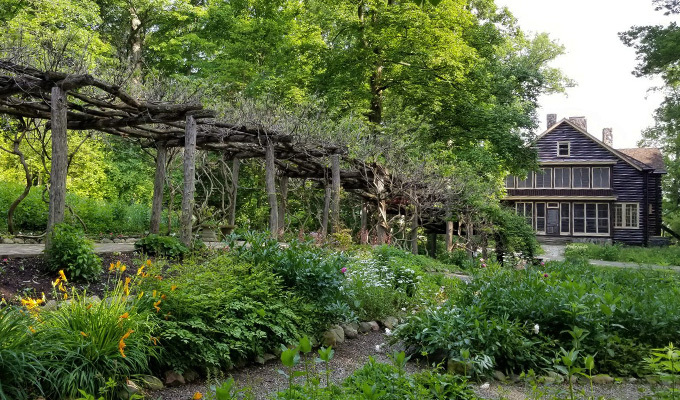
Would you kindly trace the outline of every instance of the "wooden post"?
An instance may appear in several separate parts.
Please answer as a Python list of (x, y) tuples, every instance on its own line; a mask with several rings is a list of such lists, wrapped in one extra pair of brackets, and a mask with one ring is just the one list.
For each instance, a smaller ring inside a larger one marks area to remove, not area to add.
[(55, 226), (64, 221), (68, 159), (67, 124), (67, 105), (66, 92), (60, 87), (54, 86), (51, 91), (51, 138), (52, 146), (50, 181), (48, 217), (45, 247), (49, 248), (51, 244), (51, 234)]
[(340, 168), (339, 155), (334, 153), (331, 157), (332, 183), (331, 192), (331, 211), (332, 209), (331, 218), (332, 223), (331, 226), (331, 232), (336, 233), (340, 231)]
[(454, 225), (453, 221), (446, 221), (446, 251), (450, 253), (451, 252), (453, 251), (453, 245)]
[(160, 231), (160, 225), (162, 213), (163, 197), (164, 187), (165, 183), (167, 150), (165, 144), (158, 142), (157, 146), (156, 169), (155, 174), (150, 225), (149, 233), (158, 234)]
[(411, 226), (410, 236), (411, 246), (411, 253), (417, 255), (418, 253), (418, 226), (419, 228), (418, 220), (418, 207), (415, 205), (412, 217)]
[(232, 162), (232, 178), (231, 195), (232, 201), (230, 205), (229, 210), (228, 224), (235, 227), (235, 218), (237, 202), (238, 183), (240, 167), (240, 161), (238, 158), (234, 158)]
[(437, 233), (430, 233), (427, 239), (428, 255), (433, 258), (436, 258), (437, 242)]
[(195, 158), (197, 126), (193, 116), (187, 116), (186, 122), (185, 133), (184, 164), (184, 185), (182, 195), (182, 204), (181, 231), (180, 238), (183, 244), (190, 247), (192, 240), (192, 221), (194, 205), (195, 177)]
[(368, 205), (366, 201), (362, 201), (362, 206), (360, 214), (360, 244), (368, 244), (368, 232), (367, 228), (368, 210)]
[(327, 184), (325, 188), (324, 205), (322, 217), (321, 232), (322, 237), (326, 237), (328, 233), (328, 229), (329, 211), (331, 200), (331, 193), (332, 189)]
[(287, 199), (288, 189), (289, 177), (285, 176), (281, 176), (279, 180), (279, 184), (280, 198), (278, 214), (278, 228), (281, 234), (285, 231), (285, 218), (287, 210)]
[(276, 171), (274, 145), (268, 138), (267, 141), (265, 156), (265, 181), (266, 191), (270, 208), (270, 213), (269, 224), (270, 232), (273, 238), (278, 238), (278, 210), (275, 179)]

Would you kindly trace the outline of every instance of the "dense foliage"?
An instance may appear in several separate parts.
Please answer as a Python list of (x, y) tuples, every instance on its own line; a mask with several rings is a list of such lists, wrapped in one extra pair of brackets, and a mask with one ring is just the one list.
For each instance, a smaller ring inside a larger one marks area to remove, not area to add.
[(459, 360), (470, 363), (470, 369), (478, 373), (488, 372), (494, 368), (517, 372), (530, 369), (552, 369), (554, 356), (560, 348), (570, 349), (575, 346), (584, 354), (596, 355), (596, 367), (598, 371), (623, 375), (640, 374), (644, 371), (640, 363), (652, 347), (661, 347), (677, 339), (677, 333), (680, 329), (680, 319), (673, 310), (678, 307), (678, 277), (675, 273), (635, 270), (605, 270), (580, 262), (550, 263), (543, 267), (530, 267), (525, 270), (512, 270), (489, 266), (478, 270), (473, 281), (464, 287), (461, 296), (442, 303), (439, 307), (423, 311), (410, 318), (407, 324), (397, 332), (397, 336), (420, 353)]
[(135, 249), (147, 255), (152, 256), (164, 257), (178, 259), (176, 258), (181, 258), (188, 253), (189, 249), (181, 243), (178, 238), (171, 236), (163, 236), (155, 234), (150, 234), (135, 242)]
[(650, 247), (646, 248), (637, 246), (627, 246), (618, 244), (614, 245), (599, 245), (593, 244), (580, 243), (568, 245), (565, 250), (565, 256), (569, 258), (581, 258), (610, 261), (628, 262), (651, 265), (670, 266), (680, 266), (680, 248), (676, 246), (658, 247)]
[(84, 280), (97, 278), (101, 272), (102, 267), (100, 258), (94, 253), (94, 246), (92, 241), (83, 237), (82, 232), (75, 228), (63, 223), (55, 226), (51, 234), (51, 244), (45, 251), (45, 256), (49, 272), (55, 273), (60, 270), (65, 271), (68, 277), (75, 280)]

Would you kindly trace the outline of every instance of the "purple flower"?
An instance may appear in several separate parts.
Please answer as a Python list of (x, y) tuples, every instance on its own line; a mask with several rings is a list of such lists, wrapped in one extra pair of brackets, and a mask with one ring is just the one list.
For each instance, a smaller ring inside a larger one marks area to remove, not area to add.
[(545, 273), (544, 272), (544, 276), (543, 274), (544, 278), (548, 278), (549, 276), (549, 274)]
[(344, 267), (341, 269), (341, 273), (344, 273), (342, 274), (346, 273), (347, 269), (348, 268)]

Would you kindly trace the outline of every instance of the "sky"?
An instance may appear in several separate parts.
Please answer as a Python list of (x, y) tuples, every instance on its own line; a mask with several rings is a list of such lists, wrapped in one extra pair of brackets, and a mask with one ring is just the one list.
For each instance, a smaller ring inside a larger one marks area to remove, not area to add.
[(569, 77), (577, 83), (576, 87), (568, 88), (566, 94), (543, 95), (539, 100), (540, 106), (538, 113), (541, 122), (537, 134), (545, 130), (546, 113), (556, 113), (558, 120), (572, 116), (586, 116), (588, 132), (601, 139), (602, 128), (613, 128), (614, 148), (637, 147), (636, 143), (641, 137), (642, 130), (653, 124), (653, 113), (663, 99), (661, 94), (648, 91), (652, 87), (661, 85), (661, 79), (638, 78), (631, 74), (637, 64), (634, 49), (625, 46), (618, 37), (618, 33), (629, 29), (634, 25), (666, 25), (674, 18), (665, 16), (662, 11), (655, 11), (651, 0), (496, 0), (497, 5), (507, 7), (517, 19), (520, 27), (526, 32), (547, 32), (552, 39), (565, 46), (565, 54), (557, 58), (551, 65), (559, 68)]

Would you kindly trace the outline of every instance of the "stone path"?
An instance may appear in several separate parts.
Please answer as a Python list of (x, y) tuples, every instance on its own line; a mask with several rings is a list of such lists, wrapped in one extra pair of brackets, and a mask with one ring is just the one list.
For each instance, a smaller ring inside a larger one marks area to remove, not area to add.
[[(598, 260), (590, 259), (589, 263), (593, 265), (609, 267), (628, 268), (638, 268), (659, 269), (679, 271), (680, 273), (680, 266), (665, 266), (650, 264), (641, 264), (630, 262), (621, 262)], [(540, 245), (543, 249), (544, 253), (538, 257), (546, 261), (563, 261), (565, 248), (567, 246), (561, 245), (545, 245)]]
[[(44, 244), (0, 244), (0, 258), (6, 258), (29, 257), (41, 255), (44, 249)], [(135, 251), (134, 243), (95, 243), (94, 245), (95, 253), (118, 253), (131, 252)], [(205, 244), (212, 248), (221, 248), (226, 245), (222, 242), (209, 242)], [(242, 244), (237, 241), (237, 245)]]

